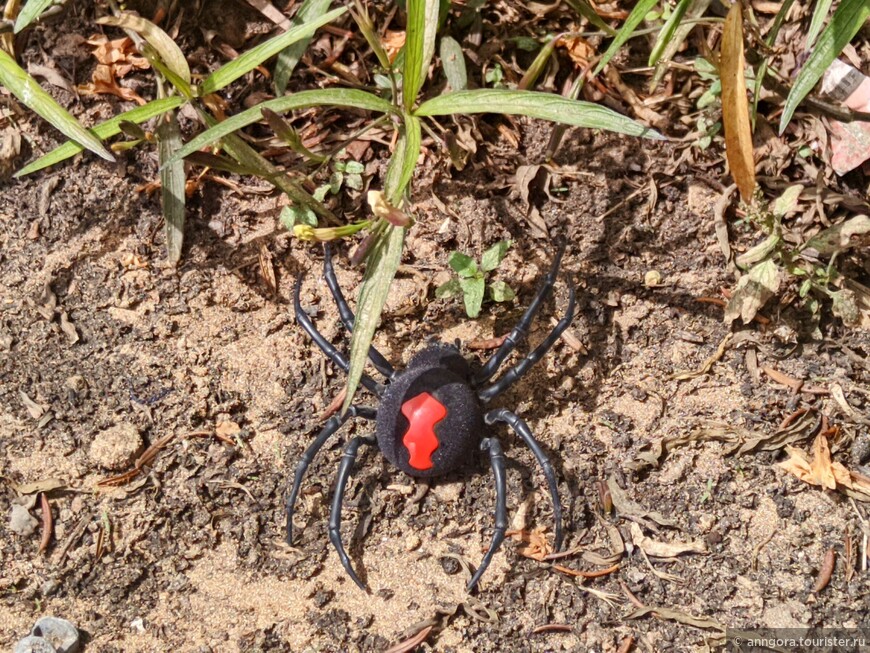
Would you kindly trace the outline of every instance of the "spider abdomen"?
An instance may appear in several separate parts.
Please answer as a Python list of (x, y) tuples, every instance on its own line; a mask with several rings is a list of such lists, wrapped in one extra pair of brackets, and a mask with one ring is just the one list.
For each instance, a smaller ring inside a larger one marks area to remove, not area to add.
[(394, 465), (411, 476), (428, 477), (442, 475), (455, 469), (472, 459), (484, 428), (483, 414), (477, 394), (468, 382), (467, 365), (455, 349), (437, 345), (424, 350), (393, 381), (385, 390), (376, 424), (378, 444), (385, 457)]

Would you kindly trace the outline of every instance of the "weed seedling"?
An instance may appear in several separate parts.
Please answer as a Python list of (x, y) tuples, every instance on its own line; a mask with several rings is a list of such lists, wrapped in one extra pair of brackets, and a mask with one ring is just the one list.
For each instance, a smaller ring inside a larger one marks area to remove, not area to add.
[(479, 263), (466, 254), (456, 251), (452, 253), (448, 261), (449, 266), (454, 270), (457, 276), (438, 287), (435, 292), (437, 298), (448, 298), (462, 293), (467, 316), (475, 319), (479, 314), (486, 294), (492, 301), (499, 302), (511, 301), (515, 296), (514, 292), (504, 281), (494, 281), (487, 283), (486, 276), (497, 268), (504, 258), (511, 243), (510, 241), (499, 241), (484, 253)]

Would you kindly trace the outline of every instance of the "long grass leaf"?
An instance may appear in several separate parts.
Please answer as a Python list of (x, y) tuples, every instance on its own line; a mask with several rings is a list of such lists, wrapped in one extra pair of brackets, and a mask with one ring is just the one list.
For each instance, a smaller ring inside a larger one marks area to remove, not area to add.
[(386, 172), (384, 185), (389, 203), (394, 206), (398, 206), (413, 176), (421, 150), (421, 121), (413, 115), (405, 114), (404, 121), (404, 136), (399, 139), (396, 150), (393, 154)]
[(548, 64), (558, 42), (562, 38), (562, 34), (559, 34), (549, 40), (539, 52), (536, 56), (532, 63), (528, 68), (518, 84), (518, 90), (524, 90), (531, 89), (536, 83), (540, 75), (545, 71)]
[(652, 8), (656, 5), (658, 0), (640, 0), (631, 12), (623, 25), (617, 33), (613, 41), (605, 53), (593, 72), (593, 76), (597, 75), (631, 36)]
[(726, 153), (730, 171), (739, 189), (742, 199), (749, 204), (751, 200), (756, 186), (751, 129), (744, 68), (744, 51), (741, 4), (735, 2), (729, 11), (724, 24), (720, 57), (720, 76), (722, 88), (721, 96)]
[[(765, 43), (769, 46), (773, 46), (783, 23), (790, 10), (794, 0), (784, 0), (781, 5), (765, 38)], [(768, 69), (769, 59), (764, 57), (756, 72), (753, 91), (752, 119), (754, 127), (757, 114), (757, 107), (760, 99), (761, 91)]]
[(348, 375), (343, 413), (351, 405), (367, 360), (369, 348), (389, 292), (391, 284), (400, 264), (406, 228), (391, 225), (379, 240), (367, 259), (366, 268), (357, 303), (357, 311), (351, 340)]
[[(239, 136), (231, 133), (223, 137), (221, 144), (223, 150), (243, 167), (254, 171), (255, 176), (267, 180), (276, 186), (297, 204), (309, 209), (318, 215), (337, 224), (339, 220), (333, 213), (314, 198), (296, 182), (263, 157)], [(209, 126), (213, 126), (217, 123), (214, 118), (204, 112), (200, 112), (201, 117)], [(177, 153), (166, 162), (171, 163), (181, 160)]]
[(813, 88), (832, 62), (852, 39), (870, 15), (870, 0), (843, 0), (836, 9), (829, 24), (823, 31), (809, 57), (800, 72), (787, 98), (780, 121), (779, 132), (782, 134), (801, 102)]
[[(313, 37), (313, 33), (286, 47), (279, 53), (273, 74), (276, 95), (284, 95), (290, 77), (307, 49)], [(293, 19), (290, 27), (295, 27), (311, 21), (323, 15), (331, 4), (331, 0), (305, 0), (300, 7)]]
[[(102, 141), (121, 132), (121, 123), (128, 122), (139, 124), (172, 109), (176, 108), (185, 102), (184, 98), (176, 96), (152, 101), (145, 105), (120, 114), (108, 120), (93, 127), (91, 131)], [(21, 177), (61, 162), (81, 152), (84, 148), (75, 141), (68, 141), (34, 161), (16, 173), (14, 177)]]
[(141, 35), (154, 50), (171, 72), (183, 80), (189, 89), (191, 78), (190, 68), (184, 55), (180, 48), (166, 32), (150, 21), (135, 14), (127, 12), (122, 12), (116, 16), (105, 16), (97, 19), (96, 23), (118, 27), (131, 30)]
[(347, 11), (347, 8), (337, 8), (310, 21), (292, 28), (286, 32), (267, 41), (243, 53), (237, 58), (221, 67), (205, 79), (200, 89), (200, 95), (206, 95), (215, 92), (226, 86), (294, 43), (313, 35), (318, 28), (330, 22)]
[(408, 17), (404, 50), (403, 87), (403, 100), (406, 110), (410, 110), (414, 104), (428, 72), (429, 65), (434, 54), (440, 4), (438, 0), (407, 0)]
[(804, 49), (807, 51), (811, 50), (823, 27), (829, 11), (832, 5), (832, 0), (818, 0), (814, 8), (810, 25), (808, 30)]
[(659, 32), (654, 45), (649, 56), (648, 65), (653, 66), (659, 61), (671, 42), (685, 14), (694, 0), (680, 0), (663, 27)]
[(111, 153), (106, 149), (95, 135), (86, 129), (68, 112), (62, 107), (24, 70), (16, 62), (9, 54), (0, 49), (0, 83), (25, 105), (46, 120), (67, 137), (76, 141), (88, 150), (109, 161), (115, 160)]
[(169, 262), (174, 265), (180, 260), (183, 246), (185, 211), (185, 181), (184, 162), (180, 161), (164, 165), (181, 145), (181, 136), (177, 120), (174, 113), (170, 113), (165, 120), (161, 120), (156, 132), (158, 143), (158, 155), (161, 166), (160, 172), (162, 205)]
[(177, 160), (240, 129), (263, 119), (262, 110), (268, 109), (280, 114), (291, 110), (316, 106), (333, 106), (350, 107), (386, 113), (394, 111), (394, 107), (387, 101), (367, 92), (355, 89), (340, 89), (336, 88), (305, 91), (269, 100), (244, 111), (213, 126), (187, 143), (171, 160)]
[(444, 94), (423, 103), (413, 114), (419, 116), (448, 115), (452, 114), (497, 113), (527, 116), (575, 126), (600, 129), (661, 140), (665, 138), (656, 131), (605, 107), (592, 103), (570, 99), (543, 92), (500, 89), (478, 89)]
[(30, 25), (34, 21), (50, 6), (54, 3), (54, 0), (29, 0), (19, 14), (14, 25), (14, 34), (18, 33)]
[[(392, 282), (400, 262), (405, 231), (403, 227), (390, 226), (385, 234), (381, 236), (374, 249), (367, 259), (366, 270), (357, 304), (358, 309), (351, 342), (348, 377), (344, 410), (349, 407), (364, 369), (372, 339)], [(399, 206), (415, 170), (421, 149), (421, 123), (418, 117), (405, 114), (404, 131), (400, 137), (385, 174), (384, 190), (390, 205)]]
[(617, 32), (611, 27), (600, 17), (592, 6), (585, 0), (567, 0), (567, 4), (578, 13), (587, 19), (591, 24), (600, 29), (610, 36), (614, 35)]
[[(670, 61), (681, 47), (691, 31), (695, 26), (694, 20), (703, 16), (712, 0), (692, 0), (685, 14), (684, 19), (676, 28), (661, 52), (658, 61), (663, 62)], [(649, 87), (651, 93), (658, 86), (668, 69), (665, 65), (658, 65), (653, 77), (650, 82)]]

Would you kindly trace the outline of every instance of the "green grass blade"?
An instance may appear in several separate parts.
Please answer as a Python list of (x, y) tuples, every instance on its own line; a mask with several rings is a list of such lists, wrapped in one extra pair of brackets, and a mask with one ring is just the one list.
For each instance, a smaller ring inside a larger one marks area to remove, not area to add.
[(165, 31), (150, 21), (132, 13), (122, 12), (116, 16), (105, 16), (98, 19), (96, 23), (118, 27), (131, 30), (141, 35), (157, 54), (172, 74), (183, 80), (189, 93), (191, 81), (191, 75), (188, 63), (181, 49)]
[(187, 143), (171, 160), (174, 161), (215, 142), (240, 129), (263, 119), (262, 110), (269, 109), (279, 114), (295, 109), (317, 106), (334, 106), (351, 107), (385, 113), (394, 112), (394, 107), (387, 101), (367, 92), (355, 89), (318, 89), (320, 90), (303, 91), (292, 95), (279, 97), (262, 103), (213, 126)]
[(557, 43), (562, 37), (561, 33), (548, 41), (538, 53), (532, 63), (528, 68), (518, 84), (518, 90), (527, 90), (532, 88), (536, 83), (541, 74), (546, 70)]
[[(703, 17), (712, 0), (692, 0), (680, 25), (677, 26), (668, 42), (664, 47), (659, 59), (660, 62), (672, 60), (674, 56), (685, 41), (689, 34), (695, 26), (694, 20)], [(651, 94), (661, 81), (668, 68), (659, 64), (648, 87)]]
[(682, 20), (688, 9), (695, 0), (680, 0), (663, 27), (660, 31), (650, 54), (648, 65), (653, 66), (659, 61), (671, 42)]
[(611, 110), (593, 103), (574, 100), (543, 92), (500, 89), (480, 89), (445, 94), (426, 101), (414, 113), (417, 117), (456, 114), (495, 113), (527, 116), (575, 126), (600, 129), (661, 140), (665, 138), (656, 131)]
[(405, 55), (403, 73), (403, 100), (405, 108), (410, 111), (413, 105), (426, 77), (431, 60), (434, 53), (439, 14), (439, 0), (407, 0), (408, 17), (406, 31), (406, 39), (404, 50)]
[[(252, 170), (255, 176), (267, 180), (276, 186), (297, 204), (309, 209), (319, 216), (326, 218), (334, 223), (338, 223), (338, 219), (333, 213), (314, 198), (297, 183), (267, 160), (236, 134), (227, 134), (222, 140), (221, 146), (225, 152), (245, 168)], [(212, 116), (200, 111), (201, 118), (210, 126), (214, 126), (216, 122)], [(181, 160), (176, 152), (166, 163), (173, 163)]]
[(400, 139), (387, 169), (384, 186), (387, 191), (387, 200), (394, 206), (399, 206), (403, 196), (413, 176), (421, 150), (421, 121), (416, 117), (406, 113), (404, 122), (405, 130), (404, 137)]
[(779, 127), (779, 134), (783, 133), (798, 106), (813, 88), (832, 62), (852, 39), (870, 15), (870, 0), (843, 0), (835, 11), (830, 22), (820, 36), (816, 45), (799, 74), (789, 94), (784, 107)]
[(25, 105), (46, 120), (67, 137), (76, 141), (88, 150), (109, 161), (115, 160), (111, 153), (106, 149), (95, 135), (86, 129), (68, 112), (55, 101), (27, 72), (22, 69), (10, 55), (0, 48), (0, 83)]
[[(177, 96), (152, 101), (145, 105), (120, 114), (94, 127), (91, 131), (101, 140), (114, 136), (121, 132), (121, 123), (126, 121), (139, 124), (172, 109), (176, 108), (185, 102), (184, 98)], [(14, 177), (21, 177), (64, 161), (85, 149), (75, 141), (68, 141), (28, 165), (16, 173)]]
[(567, 4), (579, 14), (587, 19), (591, 24), (600, 29), (610, 36), (612, 36), (616, 33), (614, 29), (607, 24), (597, 13), (591, 5), (585, 0), (567, 0)]
[(330, 22), (347, 11), (347, 8), (338, 8), (308, 22), (290, 29), (286, 32), (267, 41), (247, 51), (234, 60), (226, 64), (207, 77), (200, 88), (200, 95), (206, 95), (218, 91), (293, 44), (314, 34), (318, 28)]
[(829, 12), (832, 5), (832, 0), (818, 0), (814, 9), (812, 19), (808, 30), (805, 47), (806, 52), (811, 50), (823, 27)]
[(640, 0), (634, 8), (617, 34), (593, 72), (593, 76), (597, 75), (631, 36), (652, 8), (656, 5), (658, 0)]
[(381, 237), (367, 259), (366, 269), (360, 290), (351, 342), (346, 396), (342, 411), (346, 411), (352, 402), (366, 363), (371, 342), (390, 289), (391, 284), (400, 263), (406, 229), (390, 225)]
[(16, 19), (14, 26), (14, 34), (18, 33), (30, 25), (34, 21), (49, 7), (53, 4), (54, 0), (29, 0)]
[[(314, 33), (286, 47), (279, 53), (273, 76), (276, 95), (281, 95), (285, 93), (288, 81), (310, 43)], [(323, 15), (331, 4), (331, 0), (305, 0), (294, 17), (290, 27), (295, 27), (316, 19)]]
[(158, 155), (161, 166), (160, 172), (162, 204), (169, 262), (174, 265), (180, 260), (183, 246), (185, 211), (185, 174), (183, 161), (164, 165), (182, 143), (179, 127), (174, 113), (170, 113), (157, 128), (156, 135), (158, 142)]
[[(781, 5), (765, 38), (765, 43), (772, 47), (776, 40), (779, 31), (784, 21), (790, 10), (794, 0), (784, 0)], [(754, 132), (758, 103), (760, 99), (762, 86), (767, 73), (769, 62), (769, 58), (764, 58), (758, 68), (756, 72), (753, 91), (752, 118)]]
[[(390, 225), (367, 259), (366, 269), (357, 304), (357, 313), (351, 343), (346, 397), (343, 410), (350, 406), (366, 363), (370, 345), (393, 279), (400, 263), (403, 243), (406, 229)], [(414, 172), (421, 148), (421, 124), (418, 118), (406, 114), (404, 130), (391, 159), (385, 176), (384, 191), (390, 204), (399, 206)]]

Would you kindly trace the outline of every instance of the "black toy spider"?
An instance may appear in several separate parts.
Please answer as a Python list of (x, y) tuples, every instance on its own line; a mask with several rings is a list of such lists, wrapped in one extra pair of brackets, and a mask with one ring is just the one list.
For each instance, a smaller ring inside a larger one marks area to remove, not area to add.
[[(388, 361), (372, 346), (369, 351), (370, 362), (388, 381), (383, 386), (365, 374), (360, 383), (379, 399), (378, 409), (353, 405), (341, 416), (333, 416), (303, 455), (296, 468), (292, 488), (287, 499), (286, 542), (291, 543), (294, 506), (305, 473), (318, 451), (350, 416), (376, 421), (376, 436), (355, 437), (346, 444), (339, 467), (328, 526), (328, 534), (347, 573), (362, 590), (367, 589), (355, 572), (342, 543), (340, 533), (342, 503), (346, 485), (360, 445), (377, 443), (384, 456), (394, 465), (413, 477), (430, 477), (444, 475), (471, 460), (476, 445), (489, 454), (496, 490), (495, 531), (489, 548), (468, 585), (469, 592), (474, 588), (502, 543), (507, 526), (505, 460), (501, 445), (495, 437), (480, 437), (486, 425), (505, 421), (533, 452), (546, 478), (554, 507), (555, 549), (560, 550), (562, 541), (561, 506), (554, 472), (545, 454), (522, 419), (507, 409), (500, 408), (484, 413), (482, 406), (506, 390), (549, 350), (573, 319), (575, 296), (573, 287), (569, 286), (569, 301), (564, 317), (542, 342), (494, 383), (487, 384), (505, 360), (524, 337), (533, 319), (554, 285), (563, 253), (562, 247), (528, 309), (499, 348), (479, 371), (474, 373), (456, 346), (439, 343), (429, 345), (413, 357), (405, 370), (395, 371)], [(300, 303), (301, 275), (295, 287), (295, 314), (299, 324), (333, 363), (347, 373), (349, 361), (319, 333)], [(344, 299), (333, 269), (329, 246), (325, 251), (324, 275), (347, 331), (353, 330), (354, 315)]]

